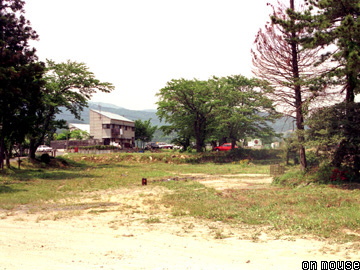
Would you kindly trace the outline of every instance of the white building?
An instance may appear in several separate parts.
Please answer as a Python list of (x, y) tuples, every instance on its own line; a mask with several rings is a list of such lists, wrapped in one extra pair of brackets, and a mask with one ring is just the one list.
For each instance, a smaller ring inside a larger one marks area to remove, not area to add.
[(253, 139), (249, 141), (248, 142), (248, 147), (261, 149), (263, 145), (261, 139)]
[(106, 145), (116, 145), (118, 144), (125, 148), (134, 147), (135, 145), (135, 122), (124, 117), (113, 113), (94, 110), (90, 110), (90, 137), (93, 139), (97, 139), (101, 141)]

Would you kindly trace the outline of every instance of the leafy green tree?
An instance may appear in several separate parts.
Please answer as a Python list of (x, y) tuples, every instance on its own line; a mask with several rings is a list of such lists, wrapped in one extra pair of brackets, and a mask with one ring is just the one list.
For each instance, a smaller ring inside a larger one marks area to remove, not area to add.
[(188, 138), (195, 137), (197, 152), (202, 152), (204, 149), (206, 140), (210, 135), (210, 130), (213, 128), (212, 125), (214, 121), (214, 110), (216, 103), (214, 99), (214, 89), (210, 86), (208, 81), (178, 79), (180, 80), (173, 80), (167, 83), (166, 87), (162, 88), (157, 95), (159, 97), (157, 114), (161, 120), (165, 120), (167, 130), (177, 132), (178, 136)]
[(256, 79), (249, 79), (241, 75), (236, 75), (220, 78), (215, 77), (209, 81), (218, 87), (216, 96), (217, 104), (215, 111), (215, 115), (217, 129), (217, 133), (220, 138), (228, 138), (232, 143), (233, 150), (237, 141), (246, 139), (246, 137), (271, 137), (276, 135), (270, 125), (270, 123), (280, 116), (274, 108), (272, 100), (268, 98), (266, 94), (273, 91), (266, 82)]
[(54, 140), (66, 140), (70, 138), (70, 134), (69, 130), (64, 130), (66, 131), (61, 132), (63, 133), (55, 134), (54, 138), (56, 139)]
[(283, 155), (283, 156), (286, 162), (286, 165), (290, 165), (289, 161), (292, 157), (293, 160), (295, 165), (299, 164), (298, 163), (298, 141), (294, 132), (287, 137), (283, 139), (282, 147)]
[(339, 168), (343, 166), (352, 171), (356, 178), (359, 182), (360, 176), (359, 172), (360, 170), (360, 103), (353, 103), (349, 104), (344, 102), (333, 106), (320, 109), (309, 118), (308, 124), (311, 128), (307, 131), (310, 142), (319, 148), (330, 151), (333, 166)]
[(164, 88), (160, 90), (159, 96), (161, 97), (158, 103), (158, 113), (159, 117), (169, 123), (161, 128), (165, 133), (176, 132), (178, 137), (177, 142), (184, 146), (184, 151), (189, 146), (192, 138), (196, 139), (196, 148), (198, 152), (204, 150), (206, 140), (214, 141), (224, 139), (233, 141), (233, 147), (235, 147), (236, 141), (247, 138), (245, 136), (259, 136), (263, 137), (275, 135), (268, 121), (274, 120), (277, 116), (271, 100), (264, 94), (271, 90), (265, 82), (255, 79), (249, 79), (240, 75), (221, 78), (213, 77), (207, 81), (189, 80), (173, 80)]
[(151, 119), (145, 121), (141, 121), (140, 119), (136, 120), (135, 121), (135, 140), (138, 141), (140, 140), (141, 141), (143, 145), (142, 144), (141, 148), (144, 148), (144, 143), (149, 142), (151, 141), (153, 137), (156, 130), (157, 130), (157, 126), (151, 126)]
[(65, 121), (55, 119), (55, 115), (61, 111), (61, 108), (65, 108), (73, 114), (75, 118), (80, 119), (83, 108), (87, 106), (87, 102), (96, 91), (101, 91), (107, 93), (114, 89), (112, 84), (105, 82), (100, 82), (93, 73), (89, 71), (87, 66), (83, 63), (79, 63), (68, 60), (67, 62), (58, 64), (51, 60), (47, 60), (45, 82), (46, 82), (43, 99), (41, 106), (34, 106), (36, 113), (36, 122), (30, 134), (30, 148), (29, 154), (30, 158), (35, 158), (35, 152), (38, 146), (42, 144), (48, 133), (55, 127), (65, 128)]
[(71, 139), (80, 140), (85, 140), (89, 138), (90, 136), (88, 132), (81, 130), (76, 129), (72, 131), (71, 130), (70, 137)]
[(69, 133), (69, 130), (66, 130), (59, 134), (55, 134), (54, 139), (57, 140), (66, 140), (70, 139), (77, 140), (85, 140), (89, 138), (89, 133), (85, 131), (77, 129), (70, 131)]
[(41, 89), (42, 83), (41, 79), (43, 72), (43, 65), (36, 62), (35, 49), (29, 47), (29, 41), (37, 39), (37, 35), (23, 15), (24, 11), (24, 1), (18, 0), (1, 0), (0, 3), (0, 99), (0, 167), (2, 170), (4, 163), (4, 156), (8, 160), (11, 155), (11, 148), (13, 144), (21, 144), (24, 140), (25, 135), (31, 127), (33, 119), (34, 113), (30, 106), (32, 104), (38, 104), (42, 98), (42, 93)]

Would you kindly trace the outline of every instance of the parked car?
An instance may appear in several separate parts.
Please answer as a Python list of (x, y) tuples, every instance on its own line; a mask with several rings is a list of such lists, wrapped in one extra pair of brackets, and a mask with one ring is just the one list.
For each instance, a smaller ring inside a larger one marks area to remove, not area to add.
[(160, 148), (158, 144), (154, 142), (149, 142), (151, 143), (147, 143), (147, 146), (146, 144), (145, 149), (149, 150), (152, 149), (159, 149)]
[[(220, 146), (214, 148), (215, 151), (227, 151), (231, 150), (232, 146), (232, 143), (225, 143)], [(235, 144), (235, 148), (239, 148), (236, 146)]]
[(40, 145), (37, 149), (36, 151), (39, 152), (49, 152), (53, 150), (52, 148), (46, 145)]
[(172, 144), (165, 143), (163, 142), (159, 142), (158, 145), (161, 149), (173, 149), (174, 145)]

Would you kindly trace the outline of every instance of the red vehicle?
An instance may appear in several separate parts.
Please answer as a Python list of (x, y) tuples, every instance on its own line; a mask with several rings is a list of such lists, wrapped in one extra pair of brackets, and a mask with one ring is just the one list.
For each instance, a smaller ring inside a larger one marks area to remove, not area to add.
[[(232, 144), (230, 143), (225, 143), (222, 145), (214, 148), (214, 151), (227, 151), (231, 150), (232, 146)], [(239, 148), (236, 146), (235, 144), (235, 148)]]

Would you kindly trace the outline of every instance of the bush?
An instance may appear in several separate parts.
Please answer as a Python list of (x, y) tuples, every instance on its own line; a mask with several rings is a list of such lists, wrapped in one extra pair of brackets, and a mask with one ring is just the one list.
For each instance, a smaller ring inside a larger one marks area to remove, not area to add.
[(269, 149), (254, 149), (242, 148), (238, 148), (231, 151), (226, 152), (226, 156), (237, 160), (245, 159), (256, 160), (263, 160), (278, 159), (281, 153), (279, 150)]
[(71, 149), (75, 149), (77, 147), (78, 149), (89, 150), (110, 150), (119, 149), (118, 147), (111, 145), (94, 145), (90, 146), (72, 146), (68, 148)]
[(297, 171), (291, 171), (279, 176), (275, 177), (273, 181), (273, 184), (277, 184), (278, 185), (294, 187), (299, 185), (305, 182), (308, 182), (306, 177), (305, 173), (299, 170)]
[(45, 153), (46, 154), (42, 154), (40, 158), (40, 161), (46, 164), (49, 164), (50, 162), (50, 158), (49, 154)]
[(319, 156), (317, 156), (315, 152), (309, 151), (310, 152), (306, 152), (306, 160), (309, 167), (312, 167), (319, 166), (321, 159)]
[(337, 168), (332, 166), (328, 163), (323, 163), (318, 169), (315, 174), (313, 174), (312, 178), (317, 182), (325, 184), (334, 183), (338, 183), (351, 182), (354, 180), (354, 176), (350, 171), (345, 168)]

